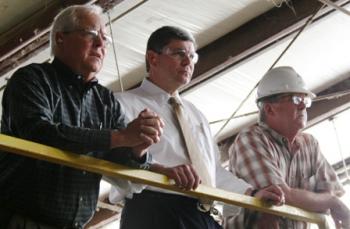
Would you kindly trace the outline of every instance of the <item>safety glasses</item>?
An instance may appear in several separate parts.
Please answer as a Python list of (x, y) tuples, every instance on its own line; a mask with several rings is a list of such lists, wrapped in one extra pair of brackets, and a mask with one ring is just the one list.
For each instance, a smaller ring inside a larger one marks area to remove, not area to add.
[(192, 52), (182, 49), (172, 49), (168, 47), (163, 50), (162, 54), (164, 54), (173, 58), (181, 62), (182, 61), (186, 58), (188, 58), (192, 63), (196, 64), (198, 61), (198, 55), (196, 52)]
[[(290, 101), (295, 105), (297, 106), (301, 104), (302, 103), (304, 104), (306, 108), (307, 108), (311, 107), (312, 103), (312, 100), (310, 96), (306, 95), (287, 94), (285, 94), (283, 95), (282, 95), (275, 97), (274, 102), (289, 101)], [(288, 99), (283, 99), (286, 98)]]

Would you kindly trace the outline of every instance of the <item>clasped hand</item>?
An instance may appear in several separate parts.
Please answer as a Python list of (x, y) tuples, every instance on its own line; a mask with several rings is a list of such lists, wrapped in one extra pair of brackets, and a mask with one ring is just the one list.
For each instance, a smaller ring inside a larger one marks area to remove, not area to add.
[(162, 119), (154, 112), (147, 108), (140, 112), (137, 118), (130, 122), (125, 129), (121, 130), (120, 132), (123, 136), (124, 145), (133, 148), (134, 157), (138, 158), (143, 156), (149, 146), (158, 142), (159, 142), (163, 131), (164, 123)]

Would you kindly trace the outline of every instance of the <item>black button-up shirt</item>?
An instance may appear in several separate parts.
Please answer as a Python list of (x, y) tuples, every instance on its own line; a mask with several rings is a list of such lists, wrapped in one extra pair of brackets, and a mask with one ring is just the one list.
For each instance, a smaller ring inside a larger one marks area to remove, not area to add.
[[(3, 96), (3, 112), (1, 126), (1, 133), (37, 142), (82, 154), (105, 158), (110, 151), (110, 130), (125, 128), (124, 117), (121, 112), (120, 104), (114, 98), (113, 93), (93, 80), (88, 83), (84, 83), (83, 78), (73, 72), (56, 58), (53, 63), (33, 64), (18, 70), (9, 81)], [(100, 175), (82, 171), (61, 165), (33, 159), (9, 153), (1, 152), (0, 157), (0, 207), (5, 207), (17, 213), (25, 215), (42, 222), (61, 227), (83, 225), (92, 217), (96, 206), (99, 190)], [(124, 149), (117, 150), (112, 153), (123, 153)]]

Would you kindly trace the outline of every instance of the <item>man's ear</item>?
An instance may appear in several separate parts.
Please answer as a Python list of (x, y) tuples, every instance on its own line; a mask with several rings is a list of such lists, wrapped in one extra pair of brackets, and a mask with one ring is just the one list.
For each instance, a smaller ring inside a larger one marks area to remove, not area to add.
[(58, 43), (58, 45), (63, 43), (63, 33), (61, 32), (57, 32), (55, 37), (56, 43), (57, 45)]
[(275, 114), (275, 107), (270, 103), (264, 103), (264, 107), (263, 107), (265, 114), (270, 116)]
[(149, 66), (157, 66), (158, 60), (158, 56), (159, 54), (152, 50), (148, 50), (146, 54), (146, 57), (149, 64)]

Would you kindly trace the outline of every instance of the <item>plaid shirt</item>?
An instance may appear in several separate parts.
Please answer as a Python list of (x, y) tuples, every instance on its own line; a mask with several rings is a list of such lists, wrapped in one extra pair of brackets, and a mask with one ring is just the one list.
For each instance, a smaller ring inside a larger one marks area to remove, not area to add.
[[(3, 96), (3, 113), (1, 127), (1, 133), (37, 142), (82, 154), (103, 158), (110, 152), (110, 133), (111, 129), (125, 128), (124, 117), (121, 113), (120, 106), (110, 91), (97, 83), (97, 79), (85, 84), (82, 77), (73, 73), (70, 69), (57, 59), (51, 64), (32, 64), (17, 71), (9, 81)], [(99, 192), (100, 175), (91, 173), (52, 163), (32, 159), (9, 153), (0, 153), (0, 207), (4, 207), (16, 213), (28, 216), (35, 220), (59, 227), (83, 227), (94, 214)]]
[[(291, 149), (288, 148), (288, 140), (263, 123), (259, 123), (241, 132), (237, 137), (234, 144), (230, 147), (230, 170), (239, 177), (245, 180), (256, 188), (261, 188), (273, 184), (280, 184), (285, 183), (292, 188), (303, 189), (314, 192), (322, 192), (326, 191), (339, 193), (343, 193), (344, 191), (334, 171), (321, 152), (317, 140), (311, 135), (304, 133), (298, 134)], [(252, 211), (245, 210), (243, 214), (227, 219), (228, 228), (247, 228), (247, 226), (254, 229), (254, 221), (258, 220), (259, 215), (253, 217)], [(288, 220), (280, 218), (280, 228), (292, 228), (296, 229), (307, 228), (307, 224), (304, 222)]]

